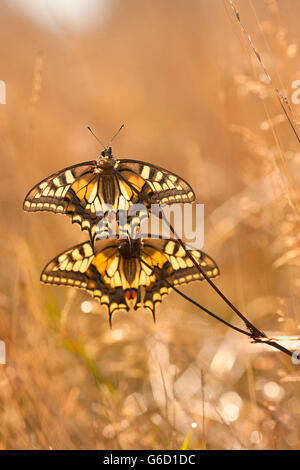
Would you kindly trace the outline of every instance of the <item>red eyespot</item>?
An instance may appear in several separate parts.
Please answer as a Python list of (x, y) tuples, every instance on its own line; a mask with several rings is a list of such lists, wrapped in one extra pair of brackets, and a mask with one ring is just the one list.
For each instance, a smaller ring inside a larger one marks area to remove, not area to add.
[(127, 300), (135, 299), (136, 297), (136, 292), (134, 291), (128, 291), (127, 290), (126, 295)]

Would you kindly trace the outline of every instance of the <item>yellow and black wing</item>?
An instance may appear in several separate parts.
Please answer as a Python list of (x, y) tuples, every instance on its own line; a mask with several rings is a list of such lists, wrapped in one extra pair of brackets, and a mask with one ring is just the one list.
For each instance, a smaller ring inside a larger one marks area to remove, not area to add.
[[(70, 216), (73, 223), (79, 224), (82, 230), (88, 230), (93, 243), (98, 238), (110, 238), (115, 229), (117, 235), (120, 227), (110, 217), (118, 218), (120, 211), (127, 212), (133, 204), (141, 203), (148, 207), (153, 203), (192, 202), (196, 196), (188, 183), (178, 176), (159, 167), (141, 162), (126, 160), (116, 160), (113, 166), (109, 169), (101, 168), (96, 161), (87, 162), (66, 168), (46, 178), (31, 189), (25, 198), (23, 205), (24, 210), (30, 212), (49, 211)], [(138, 215), (128, 219), (129, 223), (134, 218), (135, 222), (140, 219)], [(126, 223), (125, 228), (126, 234), (129, 229)]]
[[(90, 242), (85, 242), (75, 246), (58, 255), (46, 265), (41, 274), (41, 281), (45, 283), (64, 286), (76, 287), (84, 289), (97, 299), (101, 304), (107, 307), (110, 317), (116, 311), (124, 310), (128, 311), (131, 307), (135, 309), (144, 306), (143, 297), (146, 289), (152, 288), (155, 285), (157, 278), (155, 273), (141, 265), (139, 258), (133, 256), (125, 257), (121, 256), (117, 246), (116, 241), (108, 240), (102, 240), (97, 243), (97, 254), (94, 253)], [(163, 263), (167, 262), (165, 257)]]
[(109, 240), (103, 240), (97, 243), (98, 250), (95, 256), (90, 242), (85, 242), (75, 246), (58, 255), (46, 265), (41, 274), (41, 281), (45, 283), (66, 286), (82, 288), (88, 292), (93, 296), (103, 305), (107, 307), (110, 317), (114, 311), (124, 310), (128, 311), (131, 306), (136, 309), (141, 304), (140, 293), (140, 263), (138, 259), (133, 257), (127, 258), (123, 258), (120, 254), (115, 241)]
[(88, 230), (92, 238), (107, 238), (111, 235), (110, 230), (118, 229), (117, 225), (110, 219), (110, 215), (117, 215), (119, 211), (127, 211), (131, 205), (137, 201), (138, 197), (134, 192), (133, 187), (139, 193), (144, 184), (143, 180), (133, 173), (129, 174), (130, 183), (128, 184), (113, 172), (112, 168), (107, 170), (99, 168), (96, 161), (91, 161), (69, 167), (57, 172), (38, 183), (27, 194), (23, 203), (23, 209), (30, 212), (45, 211), (68, 215), (72, 218), (72, 223), (78, 223), (82, 230)]
[(193, 202), (195, 199), (195, 195), (193, 189), (186, 180), (172, 172), (161, 167), (140, 161), (127, 159), (121, 159), (118, 168), (119, 172), (126, 177), (126, 171), (135, 174), (144, 181), (145, 185), (142, 186), (141, 191), (141, 200), (148, 200), (152, 203), (172, 204), (173, 203), (184, 203)]
[[(118, 242), (114, 240), (103, 240), (97, 243), (97, 253), (94, 254), (91, 244), (87, 242), (82, 243), (60, 254), (47, 264), (41, 275), (41, 281), (45, 283), (83, 288), (96, 298), (103, 305), (107, 307), (110, 317), (114, 311), (124, 310), (128, 311), (130, 307), (137, 309), (141, 307), (149, 308), (155, 318), (155, 307), (171, 291), (171, 286), (204, 279), (194, 266), (177, 240), (159, 240), (145, 240), (139, 256), (122, 256), (118, 248)], [(215, 262), (207, 255), (201, 251), (191, 250), (192, 254), (209, 277), (215, 277), (219, 274), (219, 270)]]
[(122, 292), (119, 271), (120, 256), (117, 248), (115, 244), (112, 240), (103, 240), (101, 243), (101, 248), (95, 257), (91, 244), (87, 242), (82, 243), (73, 247), (58, 255), (46, 265), (42, 272), (40, 280), (44, 283), (81, 288), (87, 291), (98, 300), (101, 304), (106, 306), (111, 314), (116, 308), (129, 310)]
[[(147, 286), (144, 298), (144, 306), (150, 309), (155, 315), (155, 308), (171, 290), (170, 284), (176, 286), (198, 280), (203, 280), (203, 275), (199, 272), (177, 240), (173, 239), (163, 240), (164, 239), (152, 240), (144, 240), (144, 246), (141, 257), (141, 264), (144, 271), (149, 275), (156, 273), (152, 283)], [(190, 250), (190, 252), (209, 278), (213, 278), (219, 276), (219, 268), (213, 259), (203, 252), (199, 250)]]
[(92, 161), (91, 161), (71, 166), (63, 169), (47, 177), (34, 186), (27, 194), (23, 203), (23, 209), (30, 212), (47, 211), (62, 214), (66, 214), (70, 203), (70, 199), (66, 197), (68, 191), (80, 176), (90, 173), (95, 164), (96, 163)]

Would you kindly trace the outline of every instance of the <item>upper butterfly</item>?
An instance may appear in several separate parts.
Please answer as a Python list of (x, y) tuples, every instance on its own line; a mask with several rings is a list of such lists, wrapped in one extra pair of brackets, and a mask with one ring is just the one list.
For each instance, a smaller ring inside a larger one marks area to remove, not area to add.
[(195, 197), (194, 191), (185, 180), (173, 173), (158, 166), (135, 160), (113, 158), (112, 150), (110, 146), (103, 150), (97, 160), (80, 163), (66, 168), (55, 173), (40, 182), (31, 189), (26, 196), (23, 205), (23, 209), (30, 212), (43, 211), (50, 211), (55, 213), (69, 215), (72, 219), (72, 223), (78, 223), (82, 230), (88, 230), (93, 243), (102, 230), (100, 221), (112, 209), (117, 216), (120, 211), (128, 211), (132, 205), (140, 203), (149, 208), (151, 204), (158, 204), (185, 203), (194, 201)]

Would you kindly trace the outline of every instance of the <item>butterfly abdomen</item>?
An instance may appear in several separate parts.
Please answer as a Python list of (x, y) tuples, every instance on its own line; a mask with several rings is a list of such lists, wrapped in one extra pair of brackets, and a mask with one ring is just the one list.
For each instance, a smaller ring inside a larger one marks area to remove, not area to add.
[(129, 284), (132, 285), (136, 277), (137, 269), (136, 258), (124, 258), (123, 266), (124, 272), (124, 274)]
[(102, 185), (102, 197), (105, 204), (108, 204), (112, 206), (115, 204), (116, 194), (116, 179), (114, 175), (104, 175), (101, 181)]

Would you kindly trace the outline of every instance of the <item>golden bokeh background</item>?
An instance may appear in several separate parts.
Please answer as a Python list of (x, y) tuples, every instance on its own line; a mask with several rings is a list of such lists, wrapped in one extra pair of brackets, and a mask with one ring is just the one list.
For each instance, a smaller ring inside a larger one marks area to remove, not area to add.
[[(86, 28), (73, 27), (50, 9), (51, 27), (25, 14), (16, 2), (0, 1), (0, 79), (6, 83), (6, 104), (0, 104), (0, 209), (1, 231), (0, 285), (0, 321), (1, 359), (4, 363), (3, 344), (6, 348), (6, 364), (0, 364), (0, 448), (7, 449), (181, 449), (300, 449), (300, 368), (287, 356), (267, 346), (257, 345), (210, 318), (173, 292), (160, 304), (156, 326), (149, 311), (123, 312), (114, 316), (113, 329), (109, 329), (107, 312), (82, 291), (39, 284), (40, 271), (53, 256), (87, 237), (68, 218), (45, 213), (31, 214), (22, 212), (22, 201), (28, 190), (42, 178), (69, 165), (96, 158), (101, 149), (85, 128), (89, 124), (106, 143), (123, 121), (127, 125), (114, 143), (114, 153), (120, 157), (144, 160), (167, 168), (188, 180), (196, 192), (197, 202), (205, 204), (205, 251), (217, 261), (222, 273), (216, 284), (256, 325), (271, 336), (300, 335), (299, 298), (299, 205), (300, 158), (299, 143), (285, 116), (275, 89), (290, 99), (285, 106), (296, 127), (300, 108), (291, 102), (293, 81), (300, 79), (299, 40), (300, 4), (295, 0), (236, 0), (241, 19), (272, 79), (270, 84), (227, 0), (118, 0), (107, 0)], [(242, 324), (204, 281), (181, 288), (184, 292), (238, 326)], [(85, 306), (92, 308), (92, 313), (84, 313)], [(291, 342), (287, 346), (295, 348), (299, 342)]]

